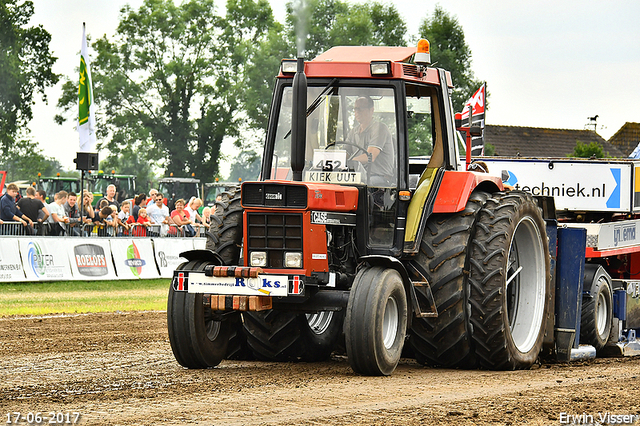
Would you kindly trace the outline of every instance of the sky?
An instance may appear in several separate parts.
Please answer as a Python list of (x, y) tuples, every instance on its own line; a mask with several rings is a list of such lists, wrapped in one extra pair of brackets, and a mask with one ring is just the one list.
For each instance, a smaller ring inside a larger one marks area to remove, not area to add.
[[(563, 0), (527, 2), (508, 0), (450, 0), (439, 4), (458, 19), (472, 53), (472, 69), (477, 79), (486, 81), (489, 94), (486, 124), (571, 129), (584, 129), (589, 117), (597, 116), (597, 133), (607, 140), (626, 122), (640, 122), (640, 26), (636, 23), (640, 12), (640, 2), (631, 0), (608, 1), (586, 0)], [(94, 40), (105, 34), (111, 38), (117, 26), (121, 7), (128, 4), (137, 9), (143, 0), (34, 0), (35, 13), (30, 24), (42, 24), (52, 36), (50, 48), (58, 59), (52, 71), (75, 79), (82, 36), (82, 23), (86, 21), (87, 31)], [(45, 155), (58, 159), (65, 168), (75, 169), (73, 161), (79, 148), (79, 139), (74, 123), (68, 120), (62, 127), (54, 123), (53, 116), (59, 112), (55, 106), (60, 95), (62, 82), (47, 90), (48, 105), (38, 100), (34, 106), (34, 120), (29, 124), (32, 139), (37, 142)], [(393, 4), (407, 23), (409, 35), (416, 35), (423, 19), (433, 14), (437, 1), (425, 0), (382, 0), (386, 4)], [(270, 0), (276, 19), (282, 23), (285, 18), (285, 1)], [(224, 0), (216, 0), (218, 12), (224, 11)], [(106, 158), (107, 152), (100, 152), (100, 159)], [(353, 4), (361, 1), (347, 0)]]

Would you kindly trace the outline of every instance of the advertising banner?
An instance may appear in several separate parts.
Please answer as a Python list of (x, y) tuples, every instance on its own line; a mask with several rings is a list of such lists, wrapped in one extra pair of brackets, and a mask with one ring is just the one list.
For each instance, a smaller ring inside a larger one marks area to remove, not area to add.
[(115, 271), (118, 279), (131, 279), (160, 278), (154, 257), (152, 242), (150, 239), (137, 239), (119, 238), (109, 240), (115, 266)]
[(117, 278), (114, 269), (109, 241), (105, 239), (72, 239), (64, 242), (68, 242), (68, 251), (69, 261), (74, 278), (85, 280), (104, 280)]
[(490, 174), (501, 176), (501, 171), (506, 171), (507, 184), (517, 189), (532, 193), (534, 195), (544, 195), (554, 197), (556, 209), (560, 210), (630, 212), (632, 208), (632, 198), (631, 187), (633, 170), (632, 163), (621, 163), (602, 161), (544, 160), (504, 160), (485, 157), (481, 159), (488, 165)]
[(164, 278), (173, 278), (173, 272), (178, 266), (187, 260), (181, 257), (180, 258), (180, 253), (194, 249), (195, 239), (161, 238), (155, 238), (153, 242), (155, 250), (156, 261), (160, 271), (160, 276)]
[(17, 239), (3, 239), (0, 245), (0, 281), (5, 282), (25, 281), (26, 279), (25, 273), (20, 256), (19, 247)]
[(193, 248), (196, 249), (205, 249), (206, 247), (206, 243), (207, 239), (205, 238), (193, 238)]
[(69, 280), (73, 278), (66, 249), (57, 239), (37, 238), (31, 239), (19, 239), (20, 252), (22, 256), (23, 266), (26, 276), (29, 281)]

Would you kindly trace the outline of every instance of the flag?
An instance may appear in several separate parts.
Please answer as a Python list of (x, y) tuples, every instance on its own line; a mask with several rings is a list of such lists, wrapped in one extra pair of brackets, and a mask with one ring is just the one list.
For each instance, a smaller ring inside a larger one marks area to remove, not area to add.
[(93, 102), (93, 97), (90, 68), (84, 22), (83, 28), (80, 64), (79, 87), (78, 95), (79, 107), (78, 123), (77, 128), (79, 135), (81, 152), (89, 152), (94, 151), (96, 143), (95, 130), (95, 118)]
[(467, 102), (462, 112), (462, 125), (467, 126), (469, 122), (469, 114), (471, 110), (471, 124), (479, 126), (484, 130), (482, 136), (472, 138), (472, 143), (471, 156), (479, 156), (484, 155), (484, 138), (485, 116), (486, 82), (484, 83)]

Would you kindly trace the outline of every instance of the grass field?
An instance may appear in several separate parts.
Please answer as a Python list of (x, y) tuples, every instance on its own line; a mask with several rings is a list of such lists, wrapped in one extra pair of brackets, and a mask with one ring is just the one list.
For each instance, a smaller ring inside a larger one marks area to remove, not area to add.
[(37, 315), (67, 313), (106, 312), (144, 310), (165, 310), (170, 279), (156, 279), (153, 280), (93, 281), (39, 282), (27, 283), (0, 283), (0, 317), (16, 315)]

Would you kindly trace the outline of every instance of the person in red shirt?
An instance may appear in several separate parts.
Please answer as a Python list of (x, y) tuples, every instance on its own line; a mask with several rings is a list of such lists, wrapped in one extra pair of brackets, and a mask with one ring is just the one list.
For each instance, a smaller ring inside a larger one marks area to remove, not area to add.
[(139, 220), (135, 221), (133, 215), (129, 216), (127, 223), (130, 224), (135, 224), (135, 227), (133, 229), (133, 236), (142, 237), (147, 236), (147, 228), (152, 225), (147, 214), (146, 208), (140, 208), (138, 212), (138, 219)]
[(184, 236), (190, 237), (195, 236), (195, 231), (192, 225), (193, 223), (189, 216), (189, 212), (184, 209), (185, 205), (184, 199), (178, 199), (175, 203), (175, 210), (171, 213), (171, 217), (175, 224), (181, 227)]

